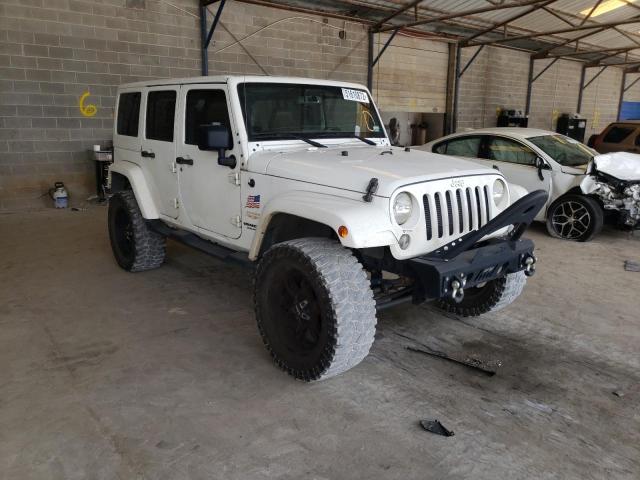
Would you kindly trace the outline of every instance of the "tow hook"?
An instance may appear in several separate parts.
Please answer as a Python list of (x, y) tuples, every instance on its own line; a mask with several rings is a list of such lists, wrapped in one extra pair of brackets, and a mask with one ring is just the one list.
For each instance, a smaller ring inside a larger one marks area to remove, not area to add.
[(451, 297), (456, 303), (460, 303), (464, 297), (464, 287), (466, 284), (466, 279), (462, 277), (459, 281), (457, 278), (452, 280), (450, 285), (452, 290)]
[(530, 277), (534, 275), (535, 273), (535, 266), (536, 260), (535, 256), (531, 255), (527, 255), (523, 262), (525, 267), (524, 272), (526, 276)]

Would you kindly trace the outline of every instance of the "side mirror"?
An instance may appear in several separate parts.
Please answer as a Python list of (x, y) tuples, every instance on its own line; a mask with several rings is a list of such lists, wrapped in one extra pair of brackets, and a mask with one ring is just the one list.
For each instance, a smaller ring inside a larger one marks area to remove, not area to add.
[(220, 124), (212, 125), (201, 125), (198, 134), (198, 149), (205, 151), (217, 151), (219, 155), (218, 164), (232, 168), (236, 167), (236, 160), (234, 156), (226, 157), (226, 150), (231, 149), (233, 145), (232, 140), (231, 133), (228, 127)]
[(540, 181), (544, 181), (544, 177), (542, 173), (542, 170), (549, 169), (549, 167), (546, 162), (539, 157), (536, 157), (535, 163), (535, 167), (537, 168), (538, 173), (538, 177)]

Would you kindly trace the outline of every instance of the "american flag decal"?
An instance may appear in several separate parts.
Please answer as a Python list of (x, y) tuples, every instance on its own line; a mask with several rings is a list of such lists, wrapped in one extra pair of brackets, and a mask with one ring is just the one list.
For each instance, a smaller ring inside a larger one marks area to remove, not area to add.
[(250, 195), (247, 197), (246, 208), (260, 208), (260, 195)]

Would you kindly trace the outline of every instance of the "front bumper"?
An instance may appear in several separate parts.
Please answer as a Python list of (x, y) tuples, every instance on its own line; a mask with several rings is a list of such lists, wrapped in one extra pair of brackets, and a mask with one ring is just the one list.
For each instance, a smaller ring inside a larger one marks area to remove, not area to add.
[(406, 267), (410, 270), (419, 287), (414, 292), (414, 301), (447, 297), (455, 299), (462, 298), (464, 288), (469, 288), (485, 282), (499, 278), (507, 274), (523, 271), (530, 277), (535, 271), (534, 243), (528, 239), (509, 240), (503, 239), (493, 240), (482, 246), (468, 250), (451, 259), (444, 258), (420, 257), (409, 260)]
[[(531, 193), (519, 200), (484, 226), (455, 240), (436, 251), (426, 255), (405, 260), (396, 260), (388, 255), (381, 261), (380, 269), (413, 279), (412, 296), (413, 303), (420, 303), (425, 300), (449, 297), (459, 301), (463, 296), (464, 289), (516, 272), (522, 271), (531, 276), (535, 270), (534, 244), (531, 240), (520, 238), (547, 200), (548, 196), (545, 191), (539, 190)], [(487, 235), (510, 226), (512, 226), (504, 237), (486, 240)]]

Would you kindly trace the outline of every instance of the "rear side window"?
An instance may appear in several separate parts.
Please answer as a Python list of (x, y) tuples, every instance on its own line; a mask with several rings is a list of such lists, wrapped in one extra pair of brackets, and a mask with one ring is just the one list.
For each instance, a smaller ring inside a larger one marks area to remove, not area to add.
[(603, 143), (619, 143), (626, 139), (635, 129), (631, 127), (619, 126), (612, 126), (605, 135), (603, 139)]
[(198, 141), (198, 135), (199, 127), (206, 125), (221, 124), (231, 129), (225, 93), (221, 90), (190, 90), (187, 94), (185, 122), (185, 144), (197, 145)]
[(176, 91), (153, 91), (148, 93), (146, 119), (146, 139), (172, 142), (174, 133), (174, 122), (176, 98)]
[(479, 157), (480, 137), (466, 137), (462, 138), (453, 139), (445, 143), (438, 145), (435, 150), (438, 153), (446, 153), (447, 155), (451, 155), (474, 158)]
[(120, 94), (118, 106), (117, 131), (117, 135), (122, 135), (136, 137), (138, 136), (138, 130), (141, 94), (140, 92), (130, 92)]

